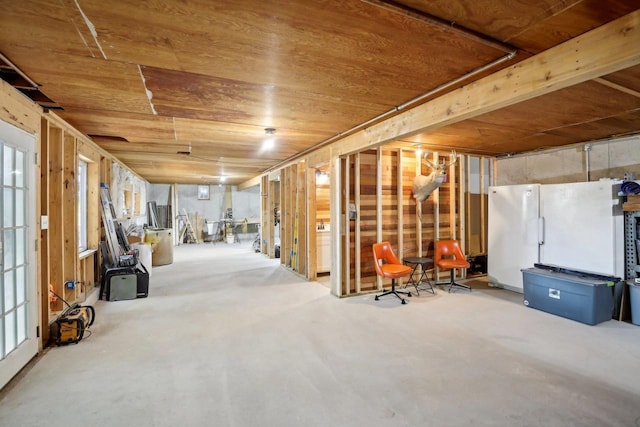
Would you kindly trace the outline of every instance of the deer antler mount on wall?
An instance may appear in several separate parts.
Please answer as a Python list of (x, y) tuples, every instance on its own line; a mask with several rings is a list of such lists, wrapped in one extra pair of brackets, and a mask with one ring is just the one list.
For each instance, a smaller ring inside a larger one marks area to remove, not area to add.
[(428, 152), (424, 154), (423, 158), (425, 162), (433, 171), (427, 176), (419, 175), (414, 178), (412, 189), (417, 203), (421, 203), (429, 197), (431, 193), (437, 189), (446, 180), (447, 174), (447, 169), (457, 161), (457, 155), (454, 149), (451, 154), (452, 159), (449, 163), (435, 164), (427, 159)]

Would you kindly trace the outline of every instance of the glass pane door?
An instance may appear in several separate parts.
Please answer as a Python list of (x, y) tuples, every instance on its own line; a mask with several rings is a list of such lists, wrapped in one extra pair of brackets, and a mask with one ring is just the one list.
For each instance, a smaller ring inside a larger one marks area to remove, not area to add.
[(36, 322), (36, 303), (35, 258), (34, 243), (29, 249), (29, 242), (34, 242), (33, 231), (35, 229), (33, 171), (26, 159), (32, 158), (35, 145), (34, 137), (0, 121), (0, 189), (2, 196), (0, 203), (0, 388), (23, 367), (37, 351)]

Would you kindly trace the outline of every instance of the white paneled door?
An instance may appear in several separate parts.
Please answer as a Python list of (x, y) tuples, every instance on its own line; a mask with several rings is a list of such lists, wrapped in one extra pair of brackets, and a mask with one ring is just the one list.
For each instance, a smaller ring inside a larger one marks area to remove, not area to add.
[(37, 334), (37, 306), (35, 234), (35, 177), (34, 173), (35, 145), (35, 137), (7, 123), (0, 121), (0, 190), (2, 194), (0, 205), (0, 389), (36, 355), (38, 349)]

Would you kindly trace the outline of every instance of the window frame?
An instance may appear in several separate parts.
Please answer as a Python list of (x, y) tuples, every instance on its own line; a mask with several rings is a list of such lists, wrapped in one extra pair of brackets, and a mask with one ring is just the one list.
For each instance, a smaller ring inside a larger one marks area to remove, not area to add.
[(77, 173), (77, 210), (78, 244), (78, 252), (81, 253), (88, 249), (88, 184), (88, 172), (89, 162), (80, 158), (78, 160)]

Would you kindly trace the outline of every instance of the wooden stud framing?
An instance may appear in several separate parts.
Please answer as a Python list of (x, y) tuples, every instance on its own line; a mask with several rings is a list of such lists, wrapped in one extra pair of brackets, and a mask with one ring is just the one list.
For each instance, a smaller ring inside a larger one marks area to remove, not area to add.
[[(50, 339), (49, 324), (65, 306), (60, 298), (50, 303), (49, 284), (55, 293), (70, 303), (82, 301), (95, 284), (99, 255), (94, 254), (100, 239), (99, 182), (111, 182), (111, 167), (115, 158), (52, 112), (44, 112), (41, 108), (3, 81), (0, 81), (0, 119), (36, 136), (34, 175), (40, 178), (33, 190), (35, 195), (36, 228), (40, 231), (37, 241), (36, 279), (39, 337), (38, 346), (41, 350)], [(79, 156), (88, 162), (87, 175), (87, 245), (91, 250), (78, 254), (77, 193), (77, 173)], [(42, 230), (41, 215), (48, 218), (48, 228)], [(74, 286), (64, 286), (67, 281), (74, 281)]]
[(290, 195), (290, 166), (282, 170), (281, 178), (280, 199), (280, 261), (281, 265), (288, 266), (289, 252), (288, 254), (289, 244), (288, 240), (290, 227), (290, 198), (286, 196)]
[(317, 262), (318, 254), (317, 249), (318, 243), (316, 225), (316, 203), (317, 199), (316, 194), (316, 169), (307, 165), (305, 173), (307, 197), (306, 198), (306, 213), (307, 217), (306, 226), (307, 239), (306, 262), (307, 269), (306, 276), (309, 280), (313, 281), (317, 280)]
[(465, 220), (466, 214), (465, 194), (467, 191), (467, 176), (466, 169), (464, 166), (464, 159), (460, 159), (462, 160), (454, 165), (458, 172), (458, 181), (457, 196), (453, 195), (458, 205), (458, 210), (455, 215), (456, 219), (456, 223), (459, 231), (456, 233), (461, 241), (467, 242), (466, 233), (467, 229)]
[(281, 265), (286, 265), (286, 256), (287, 234), (286, 232), (288, 224), (288, 220), (287, 215), (288, 209), (285, 196), (289, 190), (288, 180), (289, 168), (284, 168), (281, 172), (280, 188), (279, 199), (280, 221), (280, 261)]
[[(278, 226), (278, 235), (281, 236), (282, 224), (282, 205), (281, 201), (282, 185), (283, 184), (282, 177), (285, 174), (283, 170), (281, 174), (278, 178), (278, 180), (270, 181), (270, 207), (269, 212), (273, 219), (270, 222), (271, 227), (269, 232), (271, 236), (268, 246), (268, 252), (270, 257), (275, 257), (275, 250), (276, 228)], [(275, 223), (275, 214), (277, 208), (280, 218), (278, 224)], [(282, 243), (281, 238), (279, 243)]]
[[(351, 226), (348, 215), (350, 200), (350, 176), (351, 156), (345, 156), (344, 161), (344, 183), (343, 187), (344, 195), (344, 207), (342, 215), (343, 221), (345, 225), (345, 241), (343, 251), (343, 259), (350, 259), (351, 249), (351, 243), (350, 232)], [(344, 280), (345, 290), (344, 295), (349, 296), (351, 292), (351, 262), (347, 263), (344, 263)]]
[[(78, 280), (77, 273), (78, 240), (77, 237), (77, 181), (76, 177), (77, 165), (77, 149), (76, 138), (71, 134), (64, 132), (63, 141), (64, 145), (63, 152), (63, 171), (62, 194), (62, 213), (64, 244), (63, 255), (63, 274), (65, 282)], [(64, 298), (68, 301), (76, 301), (80, 296), (80, 287), (76, 285), (71, 289), (64, 287)]]
[[(281, 169), (280, 176), (278, 198), (276, 205), (279, 211), (279, 230), (280, 252), (280, 264), (283, 265), (284, 263), (284, 252), (285, 238), (284, 231), (286, 228), (286, 215), (285, 217), (286, 208), (284, 196), (288, 187), (286, 186), (287, 168)], [(275, 252), (275, 246), (274, 249)]]
[(485, 254), (487, 253), (486, 240), (487, 242), (486, 227), (485, 225), (487, 220), (486, 213), (486, 205), (487, 203), (485, 190), (486, 186), (485, 175), (485, 158), (480, 156), (480, 166), (479, 170), (480, 178), (479, 182), (480, 184), (480, 249), (481, 253)]
[(449, 207), (449, 214), (450, 236), (451, 239), (459, 239), (457, 234), (458, 226), (457, 228), (456, 203), (456, 167), (458, 166), (457, 162), (450, 166), (448, 171), (449, 175), (447, 180), (449, 184), (449, 197), (448, 201)]
[[(451, 192), (453, 199), (452, 206), (454, 224), (459, 224), (460, 229), (459, 232), (459, 237), (463, 251), (467, 248), (467, 231), (465, 218), (467, 217), (466, 212), (465, 194), (467, 191), (467, 178), (466, 169), (464, 166), (464, 157), (457, 162), (453, 165), (454, 169), (458, 169), (459, 180), (458, 178), (459, 186), (457, 190), (457, 198), (455, 196), (456, 191), (453, 188)], [(455, 275), (455, 268), (450, 272)], [(455, 208), (457, 204), (458, 210), (457, 215)], [(466, 276), (466, 270), (464, 270), (465, 274)], [(456, 198), (458, 202), (456, 204)]]
[[(383, 238), (382, 217), (382, 211), (383, 207), (382, 200), (382, 148), (378, 147), (376, 150), (376, 235), (376, 239), (379, 243)], [(381, 277), (377, 276), (377, 287), (378, 291), (383, 289), (383, 282)]]
[[(62, 193), (63, 181), (63, 130), (54, 126), (48, 126), (49, 158), (49, 186), (48, 190), (49, 198), (48, 214), (49, 220), (49, 227), (48, 232), (50, 257), (49, 261), (50, 269), (50, 279), (54, 292), (58, 295), (64, 298), (64, 283), (65, 279), (63, 263), (64, 245), (63, 213), (62, 209), (63, 203)], [(63, 307), (63, 302), (59, 299), (52, 304), (51, 310), (55, 311), (60, 311)]]
[[(434, 233), (433, 231), (434, 237), (433, 235), (434, 242), (441, 238), (440, 233), (440, 190), (436, 189), (430, 197), (433, 201), (434, 218), (433, 223)], [(436, 267), (434, 275), (434, 279), (437, 283), (440, 279), (440, 270)], [(439, 160), (439, 156), (438, 153), (433, 153), (432, 163), (437, 164)]]
[[(50, 312), (49, 295), (49, 284), (52, 283), (50, 276), (49, 230), (40, 230), (40, 277), (41, 283), (40, 325), (48, 325)], [(49, 211), (49, 178), (50, 176), (48, 168), (49, 162), (49, 129), (47, 120), (41, 119), (40, 159), (41, 168), (40, 179), (40, 214), (47, 216)], [(49, 328), (41, 327), (42, 342), (48, 342), (49, 338)]]
[(361, 202), (360, 197), (361, 193), (360, 176), (360, 153), (355, 154), (354, 175), (354, 201), (356, 213), (355, 224), (355, 249), (356, 247), (355, 256), (355, 289), (357, 294), (361, 294), (361, 277), (362, 273), (361, 268), (361, 255), (362, 251), (361, 236)]
[[(468, 173), (471, 169), (471, 156), (460, 156), (460, 162), (465, 165), (467, 172), (465, 175), (465, 187), (467, 191), (461, 196), (461, 201), (463, 197), (466, 207), (471, 206), (471, 182), (472, 174)], [(471, 242), (471, 215), (461, 215), (461, 223), (464, 222), (465, 226), (465, 231), (464, 235), (466, 241)]]
[(260, 189), (261, 217), (260, 223), (261, 253), (264, 254), (268, 254), (267, 246), (268, 245), (264, 244), (270, 240), (269, 227), (269, 181), (267, 175), (263, 175), (261, 178)]
[(399, 149), (397, 153), (396, 166), (396, 192), (397, 218), (398, 252), (398, 256), (401, 261), (404, 257), (404, 217), (403, 184), (403, 171), (402, 167), (403, 163), (403, 157), (402, 159), (403, 150)]
[[(408, 165), (411, 155), (415, 156), (416, 162), (407, 169), (422, 173), (420, 155), (408, 154), (403, 150), (380, 148), (370, 151), (339, 157), (340, 201), (342, 205), (338, 214), (340, 224), (333, 223), (333, 227), (340, 226), (341, 241), (338, 255), (346, 260), (340, 267), (340, 295), (345, 296), (370, 291), (378, 291), (385, 287), (384, 281), (367, 271), (362, 275), (366, 264), (362, 264), (367, 248), (362, 246), (364, 240), (392, 240), (397, 247), (396, 253), (401, 257), (415, 254), (421, 256), (429, 252), (429, 247), (423, 244), (423, 234), (433, 232), (434, 240), (441, 238), (456, 238), (464, 245), (469, 242), (467, 217), (470, 213), (468, 195), (470, 186), (469, 157), (463, 157), (448, 169), (449, 181), (431, 195), (428, 203), (433, 204), (433, 215), (430, 211), (423, 225), (419, 221), (420, 205), (416, 206), (416, 216), (407, 217), (405, 209), (407, 204), (404, 191), (409, 177), (403, 175), (403, 168)], [(370, 190), (374, 184), (376, 189), (371, 192), (368, 200), (363, 207), (361, 179), (366, 177)], [(404, 233), (405, 226), (417, 230), (415, 246)], [(357, 214), (354, 221), (349, 220), (348, 205), (351, 201), (355, 204)], [(440, 153), (434, 152), (432, 163), (442, 161)], [(394, 209), (398, 207), (397, 213), (390, 214), (389, 209)], [(388, 228), (389, 220), (394, 221), (393, 228)], [(435, 280), (441, 280), (437, 268)], [(398, 193), (389, 197), (389, 190)], [(366, 234), (368, 230), (373, 230), (375, 234)], [(392, 186), (387, 185), (390, 178), (393, 182)], [(394, 167), (398, 169), (389, 174)], [(362, 222), (363, 217), (370, 219)]]
[(306, 205), (307, 195), (306, 178), (307, 164), (303, 161), (298, 163), (297, 169), (296, 200), (296, 213), (297, 219), (296, 224), (297, 240), (296, 271), (300, 274), (306, 276), (307, 266), (307, 207)]
[(342, 188), (342, 181), (341, 177), (342, 169), (341, 164), (342, 160), (338, 157), (332, 156), (330, 166), (330, 195), (331, 199), (330, 203), (331, 227), (330, 231), (331, 235), (331, 293), (339, 297), (342, 296), (342, 273), (341, 266), (344, 262), (343, 261), (341, 249), (344, 236), (344, 224), (340, 221), (340, 216), (342, 201), (342, 193), (340, 189)]
[[(415, 228), (417, 245), (417, 256), (421, 257), (423, 256), (422, 227), (422, 203), (416, 201), (416, 224)], [(415, 175), (418, 176), (422, 174), (421, 168), (422, 160), (421, 151), (415, 151)]]

